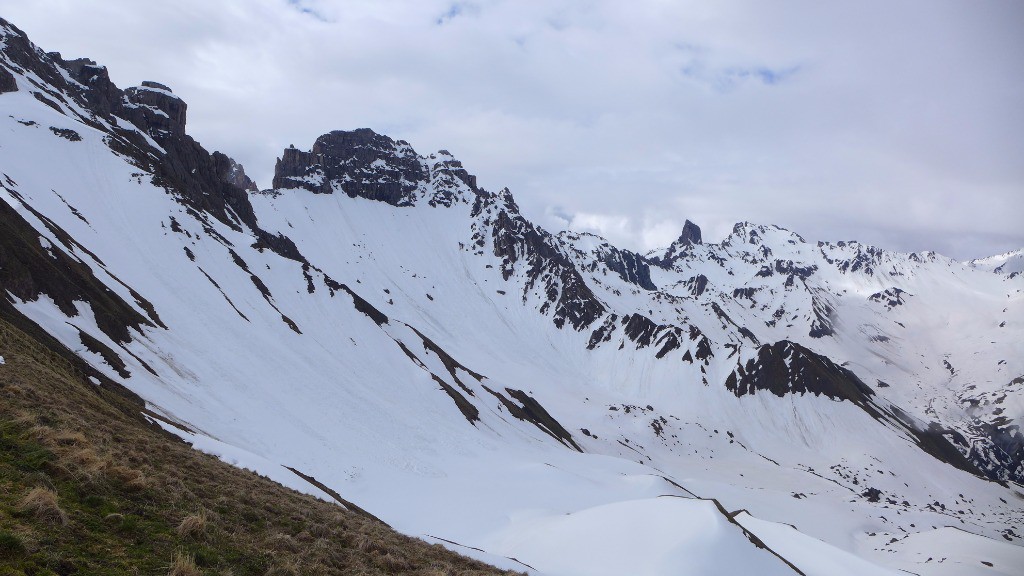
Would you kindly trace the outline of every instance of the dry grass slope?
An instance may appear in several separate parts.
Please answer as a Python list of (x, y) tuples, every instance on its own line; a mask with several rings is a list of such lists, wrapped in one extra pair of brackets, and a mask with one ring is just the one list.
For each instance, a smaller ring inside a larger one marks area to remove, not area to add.
[(7, 321), (0, 318), (0, 353), (6, 362), (0, 366), (0, 576), (106, 575), (127, 574), (224, 575), (285, 575), (384, 574), (463, 575), (510, 574), (419, 540), (398, 534), (379, 522), (287, 489), (253, 473), (237, 469), (194, 450), (142, 419), (137, 407), (123, 395), (91, 384), (68, 362)]

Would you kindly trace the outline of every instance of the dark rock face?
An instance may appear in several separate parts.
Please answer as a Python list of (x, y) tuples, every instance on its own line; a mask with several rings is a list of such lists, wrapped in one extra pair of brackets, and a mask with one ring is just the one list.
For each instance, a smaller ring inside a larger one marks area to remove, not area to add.
[(661, 258), (652, 258), (652, 263), (664, 268), (670, 268), (675, 262), (686, 254), (692, 246), (702, 244), (702, 238), (701, 229), (695, 224), (687, 219), (680, 236), (667, 250)]
[[(450, 206), (461, 201), (470, 201), (482, 192), (477, 186), (476, 177), (468, 173), (461, 163), (444, 150), (426, 157), (419, 157), (407, 142), (390, 138), (364, 128), (351, 131), (334, 131), (319, 137), (309, 153), (289, 146), (277, 161), (272, 185), (276, 189), (303, 189), (322, 194), (343, 192), (350, 196), (385, 202), (395, 206), (410, 206), (416, 203), (418, 195), (430, 194), (426, 202), (431, 206)], [(465, 189), (470, 191), (468, 198), (464, 193)]]
[(611, 270), (621, 277), (625, 281), (651, 291), (657, 289), (650, 277), (650, 268), (646, 260), (641, 256), (629, 251), (612, 249), (605, 254), (602, 261)]
[(697, 359), (703, 361), (707, 364), (707, 359), (714, 356), (713, 350), (710, 340), (695, 327), (691, 326), (690, 329), (690, 336), (691, 340), (697, 340), (696, 354), (695, 355)]
[(411, 204), (412, 196), (419, 183), (427, 181), (428, 175), (413, 150), (403, 141), (398, 142), (365, 128), (352, 131), (334, 131), (319, 137), (309, 153), (292, 148), (287, 149), (276, 164), (273, 185), (274, 189), (290, 189), (301, 188), (317, 193), (329, 194), (336, 190), (335, 186), (350, 196), (382, 201), (397, 206)]
[(505, 388), (505, 392), (513, 399), (519, 403), (518, 405), (503, 394), (483, 385), (485, 390), (499, 400), (512, 416), (520, 420), (530, 422), (543, 432), (547, 434), (566, 446), (581, 452), (583, 451), (575, 441), (570, 433), (556, 420), (550, 415), (536, 399), (522, 391), (509, 388)]
[(222, 181), (249, 192), (254, 192), (258, 190), (257, 186), (246, 174), (242, 165), (231, 158), (220, 152), (214, 151), (212, 156), (218, 176)]
[(75, 131), (71, 129), (58, 128), (54, 127), (50, 127), (50, 131), (56, 135), (63, 138), (73, 142), (81, 141), (82, 139), (80, 135)]
[[(434, 191), (428, 202), (431, 206), (442, 206), (449, 207), (459, 201), (458, 189), (463, 186), (471, 190), (475, 195), (479, 195), (481, 192), (477, 185), (476, 177), (468, 173), (464, 168), (461, 162), (452, 157), (450, 153), (445, 150), (440, 150), (437, 155), (430, 155), (426, 160), (432, 164), (429, 174), (431, 185)], [(511, 196), (506, 187), (502, 192)]]
[(702, 274), (697, 274), (699, 275), (690, 278), (685, 282), (688, 287), (691, 295), (695, 297), (699, 296), (705, 292), (709, 281), (707, 277)]
[[(810, 278), (817, 270), (817, 265), (805, 266), (798, 266), (791, 260), (787, 260), (775, 259), (772, 265), (763, 264), (755, 276), (762, 278), (769, 278), (778, 274), (786, 277), (784, 287), (788, 290), (798, 286), (798, 281), (804, 281)], [(771, 256), (771, 250), (766, 246), (760, 245), (759, 250), (762, 258), (767, 258)], [(757, 232), (753, 230), (749, 232), (751, 236), (757, 237)]]
[(813, 265), (804, 267), (798, 266), (791, 260), (781, 260), (777, 259), (774, 264), (775, 272), (787, 276), (787, 285), (792, 285), (795, 277), (803, 280), (807, 279), (817, 271), (817, 266)]
[[(851, 258), (831, 258), (826, 249), (834, 246), (820, 241), (818, 245), (826, 261), (836, 266), (837, 269), (843, 272), (855, 272), (863, 269), (864, 273), (870, 275), (874, 274), (874, 268), (880, 264), (884, 255), (884, 251), (876, 247), (861, 244), (857, 242), (850, 242), (840, 241), (835, 243), (834, 247), (855, 250)], [(911, 255), (911, 259), (917, 259), (917, 255)]]
[(681, 245), (688, 245), (701, 244), (702, 240), (701, 229), (695, 224), (687, 219), (684, 224), (683, 230), (679, 238), (677, 239), (676, 244)]
[(18, 91), (17, 83), (12, 73), (4, 68), (0, 68), (0, 94)]
[(824, 302), (818, 296), (812, 296), (812, 308), (814, 315), (814, 320), (813, 320), (808, 334), (813, 338), (820, 338), (833, 335), (834, 331), (832, 323), (833, 310), (828, 304)]
[[(62, 61), (59, 53), (45, 53), (30, 42), (24, 32), (6, 20), (0, 17), (0, 35), (3, 39), (5, 45), (3, 51), (8, 58), (13, 71), (19, 73), (30, 72), (35, 74), (43, 83), (62, 89), (69, 86), (54, 64)], [(9, 71), (0, 66), (6, 74), (11, 75)], [(35, 86), (40, 90), (44, 87)]]
[(653, 345), (659, 348), (655, 357), (661, 359), (670, 352), (681, 348), (685, 331), (676, 326), (655, 324), (652, 320), (639, 314), (632, 314), (622, 318), (624, 333), (631, 341), (635, 342), (638, 349)]
[(868, 502), (879, 502), (884, 494), (878, 489), (873, 487), (870, 487), (861, 494), (862, 497), (866, 498)]
[(758, 288), (750, 287), (746, 287), (742, 288), (734, 288), (732, 296), (737, 299), (742, 299), (753, 300), (754, 295), (760, 290)]
[(657, 323), (642, 314), (628, 314), (621, 317), (616, 314), (608, 314), (600, 325), (591, 333), (587, 349), (592, 350), (602, 344), (611, 340), (614, 333), (621, 328), (624, 341), (620, 349), (625, 345), (625, 340), (634, 343), (637, 350), (652, 347), (656, 349), (655, 358), (662, 359), (673, 351), (683, 349), (689, 335), (689, 342), (697, 342), (692, 352), (688, 347), (681, 357), (682, 361), (693, 363), (695, 357), (706, 364), (708, 358), (714, 356), (711, 343), (696, 326), (682, 327)]
[(467, 421), (475, 426), (475, 422), (479, 421), (479, 409), (474, 405), (463, 395), (453, 387), (445, 382), (435, 374), (431, 374), (432, 378), (453, 401), (456, 405)]
[(554, 324), (560, 328), (567, 323), (578, 331), (588, 327), (603, 315), (607, 309), (598, 299), (568, 257), (563, 253), (552, 235), (528, 221), (508, 204), (502, 203), (499, 195), (478, 195), (471, 214), (482, 217), (483, 228), (478, 228), (473, 236), (477, 247), (485, 246), (489, 235), (494, 255), (502, 260), (501, 268), (504, 279), (508, 280), (519, 268), (527, 279), (523, 294), (536, 290), (541, 291), (547, 299), (539, 311), (546, 314), (553, 309)]
[(302, 151), (292, 146), (285, 149), (281, 158), (278, 159), (275, 166), (275, 174), (272, 185), (276, 189), (291, 189), (305, 187), (300, 184), (293, 181), (293, 179), (306, 177), (307, 172), (313, 165), (313, 157), (311, 153)]
[(186, 115), (187, 106), (185, 102), (173, 94), (166, 86), (153, 82), (146, 81), (139, 87), (128, 88), (124, 93), (129, 103), (126, 107), (131, 120), (137, 125), (145, 126), (148, 131), (165, 131), (172, 134), (183, 135), (185, 131)]
[(94, 111), (101, 117), (108, 117), (116, 111), (121, 109), (123, 93), (112, 83), (106, 68), (89, 59), (83, 58), (64, 62), (64, 67), (75, 80), (88, 88), (83, 95)]
[[(89, 302), (99, 329), (114, 341), (124, 343), (131, 341), (132, 330), (138, 332), (143, 326), (154, 327), (161, 324), (154, 311), (149, 319), (143, 316), (104, 285), (94, 274), (92, 269), (81, 261), (71, 258), (62, 250), (46, 250), (40, 245), (38, 233), (16, 210), (5, 202), (0, 202), (0, 227), (4, 232), (0, 236), (0, 288), (21, 300), (34, 301), (42, 294), (48, 295), (65, 315), (72, 317), (79, 315), (74, 302)], [(67, 233), (26, 204), (22, 205), (47, 224), (51, 231), (72, 253), (80, 247)], [(144, 309), (152, 310), (152, 305), (137, 295), (137, 303)], [(20, 200), (18, 192), (7, 190), (11, 195)]]
[(889, 309), (905, 304), (908, 297), (912, 295), (896, 287), (872, 294), (868, 299), (871, 301), (881, 303)]
[(726, 387), (738, 397), (762, 391), (768, 391), (781, 397), (791, 393), (823, 395), (835, 400), (845, 400), (860, 404), (866, 403), (875, 393), (854, 374), (823, 357), (797, 344), (784, 340), (773, 344), (760, 346), (756, 357), (737, 367), (726, 380)]
[(641, 348), (651, 345), (653, 338), (658, 331), (659, 327), (651, 320), (645, 316), (638, 314), (632, 314), (622, 318), (625, 334)]
[(222, 164), (189, 136), (159, 129), (149, 133), (167, 152), (159, 161), (147, 165), (154, 175), (154, 182), (163, 186), (184, 204), (194, 208), (201, 214), (206, 213), (227, 225), (237, 230), (247, 227), (258, 235), (262, 232), (258, 224), (246, 191), (225, 180)]

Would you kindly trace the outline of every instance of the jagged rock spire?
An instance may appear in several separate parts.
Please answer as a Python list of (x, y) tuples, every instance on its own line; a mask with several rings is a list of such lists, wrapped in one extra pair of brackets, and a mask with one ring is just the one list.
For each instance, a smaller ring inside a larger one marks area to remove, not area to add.
[(701, 228), (687, 219), (685, 223), (680, 237), (676, 240), (675, 245), (687, 245), (702, 244)]
[(661, 258), (651, 258), (651, 262), (663, 268), (670, 268), (676, 260), (686, 253), (689, 248), (695, 245), (702, 244), (701, 228), (688, 219), (684, 223), (682, 231), (678, 239), (669, 247)]

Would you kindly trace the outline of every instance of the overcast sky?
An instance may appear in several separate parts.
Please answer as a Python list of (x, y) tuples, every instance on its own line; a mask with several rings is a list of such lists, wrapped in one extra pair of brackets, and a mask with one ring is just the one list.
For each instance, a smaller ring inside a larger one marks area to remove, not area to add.
[(410, 142), (420, 154), (449, 149), (489, 191), (509, 186), (527, 216), (552, 231), (568, 228), (599, 233), (625, 249), (644, 250), (671, 243), (687, 218), (702, 226), (706, 240), (721, 240), (738, 220), (780, 224), (812, 240), (856, 239), (905, 252), (932, 249), (962, 260), (1024, 247), (1024, 1), (867, 1), (833, 2), (553, 0), (406, 1), (306, 0), (0, 0), (0, 15), (22, 28), (43, 49), (98, 60), (122, 89), (149, 79), (167, 84), (188, 102), (188, 131), (209, 150), (220, 150), (239, 160), (261, 187), (269, 186), (275, 159), (289, 143), (308, 150), (317, 136), (330, 130), (366, 127)]

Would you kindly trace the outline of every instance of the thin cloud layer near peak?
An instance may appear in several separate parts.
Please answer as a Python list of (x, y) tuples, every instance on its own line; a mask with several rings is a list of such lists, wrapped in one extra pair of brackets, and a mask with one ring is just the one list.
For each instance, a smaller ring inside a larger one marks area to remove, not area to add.
[(162, 3), (115, 0), (92, 4), (68, 0), (0, 1), (0, 12), (42, 45), (71, 57), (88, 56), (105, 65), (122, 88), (149, 79), (168, 84), (189, 103), (190, 132), (208, 148), (223, 150), (241, 162), (261, 186), (269, 186), (275, 158), (289, 143), (304, 148), (327, 130), (365, 127), (410, 141), (420, 153), (450, 149), (488, 189), (511, 188), (526, 214), (552, 229), (566, 227), (602, 234), (617, 244), (640, 251), (672, 242), (687, 218), (701, 225), (710, 241), (723, 237), (737, 220), (785, 225), (810, 239), (856, 239), (900, 250), (932, 249), (962, 259), (1024, 247), (1019, 221), (1024, 212), (1024, 87), (1024, 42), (1015, 24), (1024, 20), (1024, 10), (1018, 2), (861, 2), (841, 6), (811, 2), (596, 2), (248, 0)]

